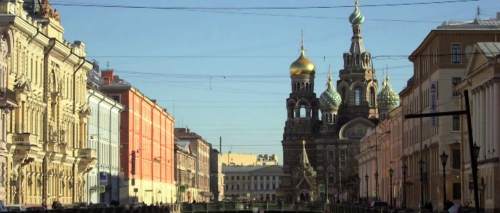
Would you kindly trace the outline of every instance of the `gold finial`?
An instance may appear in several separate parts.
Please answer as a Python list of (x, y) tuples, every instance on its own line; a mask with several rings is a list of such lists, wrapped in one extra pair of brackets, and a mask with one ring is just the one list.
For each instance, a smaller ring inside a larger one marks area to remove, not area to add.
[(359, 4), (358, 0), (355, 0), (355, 10), (358, 10), (359, 8)]
[(303, 146), (305, 146), (306, 142), (304, 139), (302, 142)]

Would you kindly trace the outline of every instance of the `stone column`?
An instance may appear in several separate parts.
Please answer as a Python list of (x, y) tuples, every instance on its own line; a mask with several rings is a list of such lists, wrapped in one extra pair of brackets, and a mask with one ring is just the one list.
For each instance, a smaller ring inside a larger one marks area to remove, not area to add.
[(498, 96), (500, 95), (499, 92), (500, 88), (499, 87), (499, 82), (494, 82), (494, 89), (493, 94), (494, 99), (493, 104), (494, 102), (493, 119), (493, 123), (492, 127), (494, 131), (494, 139), (493, 144), (497, 145), (492, 147), (495, 149), (495, 153), (493, 155), (494, 157), (498, 157), (500, 156), (499, 151), (500, 153), (500, 143), (497, 142), (500, 140), (500, 131), (499, 131), (494, 127), (498, 127), (498, 125), (500, 125), (499, 113), (498, 111), (500, 107), (500, 99)]
[(488, 83), (488, 81), (485, 85), (484, 91), (485, 93), (485, 100), (484, 98), (485, 105), (483, 106), (484, 108), (484, 110), (483, 110), (485, 114), (483, 123), (484, 122), (485, 123), (483, 129), (484, 127), (483, 133), (484, 131), (484, 143), (481, 148), (482, 148), (486, 151), (484, 155), (483, 155), (487, 160), (489, 157), (487, 153), (487, 151), (489, 148), (490, 135), (489, 126), (490, 119), (489, 112), (491, 112), (490, 105), (491, 98), (490, 93), (490, 87)]
[(251, 189), (252, 191), (255, 190), (254, 187), (254, 176), (250, 176), (251, 180)]

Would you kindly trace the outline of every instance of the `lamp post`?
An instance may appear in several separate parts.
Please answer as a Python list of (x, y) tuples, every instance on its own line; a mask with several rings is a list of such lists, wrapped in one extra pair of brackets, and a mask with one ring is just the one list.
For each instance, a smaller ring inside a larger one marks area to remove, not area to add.
[(443, 168), (443, 207), (445, 206), (447, 198), (446, 200), (446, 198), (446, 167), (448, 156), (443, 150), (443, 153), (440, 155), (441, 161)]
[(392, 166), (389, 170), (389, 176), (390, 180), (389, 178), (390, 182), (389, 186), (390, 196), (390, 203), (392, 208), (394, 208), (393, 198), (392, 183), (392, 179), (394, 171), (392, 168)]
[(420, 180), (421, 184), (420, 189), (420, 207), (422, 210), (424, 207), (424, 197), (423, 192), (424, 192), (423, 188), (424, 180), (423, 170), (425, 165), (425, 163), (421, 158), (418, 163), (419, 164), (420, 176)]
[(403, 177), (403, 202), (402, 207), (405, 211), (406, 209), (406, 182), (407, 170), (408, 168), (406, 164), (405, 163), (402, 167)]
[(366, 198), (367, 204), (369, 201), (369, 192), (368, 188), (369, 184), (368, 186), (369, 176), (367, 175), (365, 175), (366, 185), (366, 196), (367, 194)]
[(374, 175), (375, 179), (376, 189), (375, 193), (376, 191), (376, 201), (379, 201), (379, 191), (378, 176), (379, 178), (378, 170)]

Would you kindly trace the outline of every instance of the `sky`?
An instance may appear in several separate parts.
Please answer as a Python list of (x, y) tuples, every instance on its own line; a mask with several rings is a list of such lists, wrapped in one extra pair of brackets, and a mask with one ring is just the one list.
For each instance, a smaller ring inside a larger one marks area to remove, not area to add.
[[(176, 119), (175, 126), (188, 128), (197, 133), (219, 150), (219, 138), (222, 137), (222, 152), (265, 154), (277, 154), (282, 164), (282, 148), (281, 143), (287, 114), (285, 101), (291, 91), (289, 71), (289, 66), (300, 55), (301, 33), (303, 29), (307, 57), (316, 64), (315, 93), (319, 96), (326, 88), (327, 72), (330, 65), (335, 81), (343, 65), (342, 54), (349, 50), (352, 32), (348, 17), (354, 9), (354, 0), (312, 0), (308, 1), (262, 0), (245, 1), (241, 0), (143, 0), (139, 1), (125, 0), (52, 0), (51, 5), (61, 14), (61, 23), (65, 30), (64, 38), (71, 42), (79, 39), (86, 44), (87, 60), (98, 60), (101, 69), (114, 69), (115, 73), (164, 107)], [(452, 3), (397, 6), (362, 6), (420, 2), (433, 2), (445, 0), (404, 0), (399, 1), (379, 0), (359, 0), (360, 9), (365, 17), (362, 34), (366, 49), (374, 56), (373, 62), (379, 80), (387, 66), (395, 92), (401, 91), (413, 73), (412, 65), (407, 58), (418, 46), (429, 32), (447, 20), (467, 21), (475, 18), (480, 7), (480, 18), (493, 18), (500, 9), (497, 0), (486, 0)], [(148, 8), (99, 7), (99, 5), (139, 6)], [(166, 7), (185, 7), (185, 9), (163, 9)], [(281, 7), (281, 9), (262, 9), (262, 7)], [(92, 6), (75, 6), (79, 3), (86, 3)], [(308, 8), (304, 7), (335, 7), (331, 8)], [(258, 9), (240, 9), (251, 7)]]

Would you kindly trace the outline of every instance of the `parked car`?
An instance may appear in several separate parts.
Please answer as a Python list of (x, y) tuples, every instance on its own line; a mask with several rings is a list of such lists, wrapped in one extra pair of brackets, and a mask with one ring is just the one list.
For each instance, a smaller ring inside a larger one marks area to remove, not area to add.
[(25, 206), (20, 204), (12, 204), (4, 206), (7, 208), (8, 212), (25, 212), (26, 210)]

